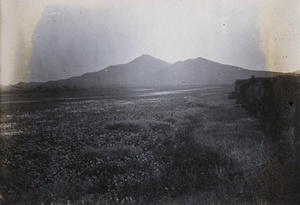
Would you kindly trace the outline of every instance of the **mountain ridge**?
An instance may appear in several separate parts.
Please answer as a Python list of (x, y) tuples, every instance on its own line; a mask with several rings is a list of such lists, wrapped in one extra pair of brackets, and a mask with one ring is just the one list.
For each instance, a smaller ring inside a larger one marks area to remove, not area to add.
[(238, 79), (244, 79), (252, 77), (250, 76), (265, 77), (275, 76), (281, 74), (276, 72), (251, 70), (234, 66), (219, 63), (200, 57), (193, 59), (188, 59), (184, 61), (178, 61), (172, 64), (147, 54), (144, 54), (124, 64), (111, 65), (101, 70), (93, 72), (86, 73), (79, 76), (75, 76), (67, 79), (43, 82), (30, 82), (28, 83), (20, 82), (10, 87), (10, 90), (52, 90), (91, 89), (107, 87), (113, 86), (132, 87), (174, 86), (183, 85), (181, 84), (190, 85), (202, 84), (225, 83), (233, 83)]

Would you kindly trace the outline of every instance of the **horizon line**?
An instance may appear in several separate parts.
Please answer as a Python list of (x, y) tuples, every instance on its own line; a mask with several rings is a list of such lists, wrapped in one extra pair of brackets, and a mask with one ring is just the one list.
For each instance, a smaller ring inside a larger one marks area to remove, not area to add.
[(267, 72), (284, 73), (294, 73), (300, 70), (296, 70), (288, 72), (281, 72), (269, 70), (258, 70), (241, 67), (236, 65), (226, 64), (218, 62), (205, 58), (201, 57), (193, 58), (189, 58), (185, 60), (177, 61), (173, 63), (168, 62), (159, 58), (152, 56), (154, 55), (147, 54), (143, 54), (133, 59), (126, 63), (115, 64), (107, 66), (97, 71), (87, 72), (84, 73), (80, 75), (76, 75), (66, 78), (53, 80), (43, 81), (30, 81), (28, 82), (20, 81), (14, 84), (12, 83), (4, 84), (0, 83), (0, 86), (9, 86), (16, 85), (20, 83), (45, 83), (54, 81), (65, 80), (70, 79), (74, 77), (79, 77), (84, 75), (88, 73), (94, 73), (99, 72), (108, 68), (108, 67), (115, 66), (124, 65), (129, 63), (143, 56), (149, 56), (156, 59), (167, 63), (171, 65), (170, 66), (180, 62), (184, 62), (190, 60), (195, 60), (200, 58), (211, 62), (234, 67), (240, 68), (245, 70), (254, 71), (263, 71)]

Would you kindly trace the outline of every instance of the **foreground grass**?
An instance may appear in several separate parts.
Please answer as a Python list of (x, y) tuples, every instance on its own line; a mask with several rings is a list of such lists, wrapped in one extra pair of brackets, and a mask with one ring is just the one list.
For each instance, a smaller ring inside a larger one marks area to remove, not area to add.
[(3, 156), (1, 170), (1, 193), (6, 204), (13, 204), (22, 202), (26, 204), (45, 203), (65, 204), (69, 203), (78, 204), (152, 204), (235, 203), (258, 203), (263, 199), (256, 190), (259, 182), (261, 167), (263, 166), (262, 133), (258, 131), (248, 132), (258, 128), (255, 121), (223, 96), (228, 90), (212, 89), (207, 91), (156, 97), (127, 99), (78, 101), (38, 104), (33, 107), (7, 107), (7, 118), (2, 118), (8, 127), (6, 131), (11, 134), (10, 138), (2, 135)]

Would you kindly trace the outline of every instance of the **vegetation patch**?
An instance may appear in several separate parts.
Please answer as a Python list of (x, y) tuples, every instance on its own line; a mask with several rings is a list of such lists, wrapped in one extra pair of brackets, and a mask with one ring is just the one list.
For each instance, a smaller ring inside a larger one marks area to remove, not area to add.
[[(232, 126), (228, 120), (227, 125), (213, 119), (218, 118), (225, 118), (230, 113), (236, 109), (231, 106), (211, 107), (188, 107), (185, 98), (188, 94), (184, 93), (148, 98), (103, 99), (95, 100), (52, 101), (45, 103), (6, 105), (2, 106), (4, 114), (0, 117), (4, 123), (15, 122), (11, 127), (6, 127), (4, 131), (18, 130), (23, 131), (6, 138), (1, 136), (1, 142), (6, 143), (0, 151), (3, 155), (1, 175), (0, 193), (5, 200), (3, 204), (15, 204), (19, 203), (32, 204), (65, 204), (69, 203), (74, 204), (163, 204), (225, 202), (252, 202), (255, 197), (253, 181), (260, 168), (251, 165), (247, 168), (246, 164), (258, 155), (247, 155), (245, 151), (255, 151), (254, 147), (258, 145), (257, 140), (252, 144), (243, 144), (243, 140), (237, 140), (239, 136), (234, 131), (238, 124)], [(205, 98), (201, 98), (201, 102), (216, 101), (223, 103), (222, 98), (216, 97), (220, 91), (212, 94), (207, 94)], [(223, 132), (224, 138), (220, 138), (222, 129), (226, 130), (230, 126), (232, 132)], [(250, 168), (257, 169), (251, 175), (247, 174)], [(242, 124), (240, 130), (245, 130)], [(194, 99), (200, 102), (198, 97)], [(221, 92), (226, 93), (228, 89)]]

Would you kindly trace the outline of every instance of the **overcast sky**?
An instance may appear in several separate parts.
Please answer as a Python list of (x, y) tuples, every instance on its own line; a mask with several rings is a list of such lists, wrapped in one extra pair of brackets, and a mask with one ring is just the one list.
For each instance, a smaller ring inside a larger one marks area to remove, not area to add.
[(299, 1), (237, 0), (177, 0), (155, 1), (142, 0), (91, 1), (45, 0), (1, 0), (1, 28), (6, 28), (1, 36), (1, 84), (15, 83), (21, 81), (45, 81), (66, 78), (87, 72), (98, 71), (110, 65), (126, 63), (143, 54), (148, 54), (171, 63), (199, 57), (203, 57), (218, 62), (256, 70), (294, 71), (299, 69), (299, 55), (300, 51), (299, 42), (300, 28)]

